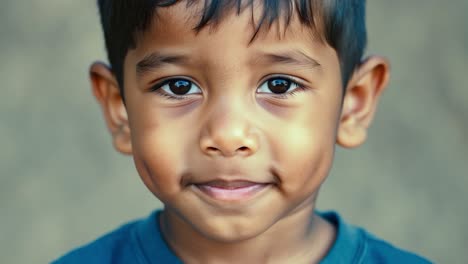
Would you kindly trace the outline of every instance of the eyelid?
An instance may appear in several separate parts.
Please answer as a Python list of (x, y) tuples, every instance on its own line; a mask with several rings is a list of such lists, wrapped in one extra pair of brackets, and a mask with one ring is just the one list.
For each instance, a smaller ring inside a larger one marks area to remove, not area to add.
[(193, 78), (186, 76), (182, 76), (177, 75), (173, 76), (170, 76), (161, 78), (153, 81), (149, 84), (149, 88), (148, 89), (149, 91), (153, 91), (160, 88), (162, 86), (166, 84), (170, 81), (179, 79), (189, 81), (199, 87), (201, 87), (201, 85), (199, 85), (197, 81), (196, 82)]
[(300, 78), (293, 76), (285, 74), (270, 74), (261, 78), (260, 84), (257, 86), (259, 87), (265, 83), (267, 81), (274, 78), (281, 78), (292, 81), (296, 83), (300, 86), (302, 87), (305, 86), (305, 81)]

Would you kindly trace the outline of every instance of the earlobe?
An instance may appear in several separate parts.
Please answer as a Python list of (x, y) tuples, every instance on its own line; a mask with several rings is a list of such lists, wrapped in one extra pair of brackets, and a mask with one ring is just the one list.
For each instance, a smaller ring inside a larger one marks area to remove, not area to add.
[(343, 120), (340, 124), (338, 131), (337, 138), (337, 143), (341, 146), (347, 148), (353, 148), (358, 146), (364, 143), (367, 137), (367, 128), (361, 125), (353, 118), (348, 118), (347, 120)]
[(118, 84), (110, 68), (102, 62), (95, 62), (90, 67), (89, 74), (93, 93), (101, 107), (108, 128), (112, 136), (114, 147), (120, 152), (124, 154), (131, 154), (132, 152), (130, 132), (127, 113), (119, 88)]
[(367, 132), (376, 110), (379, 99), (381, 94), (388, 84), (389, 76), (389, 64), (387, 59), (377, 56), (371, 56), (362, 62), (358, 68), (354, 73), (348, 84), (343, 102), (342, 110), (337, 135), (337, 143), (342, 146), (349, 148), (356, 147), (364, 143), (367, 137)]

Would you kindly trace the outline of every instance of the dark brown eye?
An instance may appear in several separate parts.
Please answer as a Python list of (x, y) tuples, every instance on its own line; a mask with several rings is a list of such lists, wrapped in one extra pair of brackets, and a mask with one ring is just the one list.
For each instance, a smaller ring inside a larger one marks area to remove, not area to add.
[(257, 89), (257, 93), (262, 94), (269, 94), (273, 97), (282, 99), (286, 99), (291, 97), (299, 91), (303, 91), (307, 89), (307, 87), (300, 85), (298, 81), (295, 81), (295, 78), (289, 77), (277, 76), (268, 79), (261, 84)]
[(177, 95), (183, 95), (190, 91), (191, 87), (192, 87), (192, 83), (189, 81), (181, 79), (174, 79), (176, 80), (171, 80), (167, 82), (167, 83), (169, 87), (170, 91)]
[(269, 90), (276, 94), (286, 93), (291, 86), (291, 82), (288, 80), (281, 78), (275, 78), (267, 81), (267, 85)]

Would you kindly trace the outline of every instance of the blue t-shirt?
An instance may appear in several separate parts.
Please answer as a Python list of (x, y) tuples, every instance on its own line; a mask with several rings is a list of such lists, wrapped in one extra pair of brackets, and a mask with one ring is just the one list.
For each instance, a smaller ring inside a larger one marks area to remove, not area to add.
[[(71, 264), (75, 263), (100, 264), (127, 264), (132, 263), (147, 264), (183, 263), (171, 250), (163, 239), (158, 223), (158, 216), (161, 211), (157, 210), (145, 219), (133, 221), (102, 237), (89, 244), (75, 249), (52, 263), (55, 264)], [(325, 264), (353, 263), (377, 263), (381, 264), (388, 263), (412, 263), (419, 264), (430, 262), (412, 253), (399, 249), (384, 241), (379, 239), (360, 228), (345, 223), (337, 213), (333, 212), (318, 213), (337, 228), (337, 237), (331, 249), (320, 263)]]

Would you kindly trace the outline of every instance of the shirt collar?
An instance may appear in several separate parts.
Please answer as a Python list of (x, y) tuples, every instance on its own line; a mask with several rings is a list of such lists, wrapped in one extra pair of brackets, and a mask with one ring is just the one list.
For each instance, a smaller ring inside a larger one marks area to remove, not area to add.
[(318, 212), (319, 215), (332, 224), (336, 227), (337, 232), (335, 241), (331, 248), (325, 257), (319, 264), (351, 263), (357, 263), (360, 258), (362, 257), (364, 249), (364, 242), (363, 235), (361, 229), (355, 227), (347, 224), (343, 220), (337, 213), (332, 211), (326, 212)]
[[(334, 225), (337, 231), (335, 241), (324, 259), (321, 260), (320, 264), (352, 263), (356, 263), (363, 254), (364, 246), (364, 240), (361, 230), (344, 222), (342, 218), (335, 212), (331, 211), (325, 212), (316, 212), (322, 217), (333, 225)], [(155, 264), (158, 263), (173, 263), (177, 264), (182, 263), (175, 255), (164, 240), (159, 227), (159, 216), (162, 210), (156, 210), (146, 219), (137, 226), (134, 237), (147, 263)]]
[(167, 263), (182, 264), (182, 262), (177, 258), (164, 239), (159, 227), (159, 216), (162, 210), (156, 210), (136, 228), (136, 238), (139, 245), (146, 260), (146, 263), (154, 264), (161, 263)]

